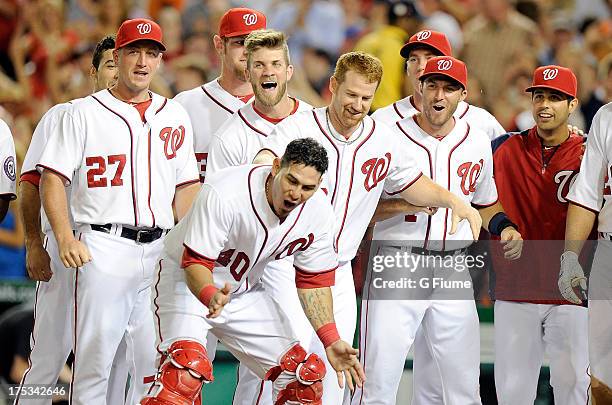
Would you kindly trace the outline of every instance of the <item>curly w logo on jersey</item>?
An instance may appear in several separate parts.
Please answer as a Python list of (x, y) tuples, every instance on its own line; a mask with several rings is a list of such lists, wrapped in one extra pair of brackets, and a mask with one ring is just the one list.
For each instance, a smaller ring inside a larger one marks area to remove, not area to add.
[(164, 154), (168, 160), (175, 158), (178, 150), (182, 145), (184, 141), (185, 135), (185, 129), (181, 124), (178, 129), (175, 129), (170, 127), (166, 127), (161, 130), (159, 136), (164, 142)]
[(366, 175), (364, 183), (364, 187), (368, 192), (377, 186), (381, 182), (384, 180), (388, 173), (391, 161), (391, 154), (387, 152), (384, 158), (373, 158), (368, 160), (364, 162), (361, 169), (362, 173)]
[(279, 253), (275, 257), (276, 260), (280, 260), (284, 257), (290, 256), (294, 254), (299, 251), (304, 251), (310, 247), (314, 240), (314, 234), (310, 232), (306, 238), (299, 238), (287, 244), (285, 248)]
[(476, 191), (476, 183), (481, 173), (484, 164), (484, 160), (480, 159), (478, 163), (466, 162), (462, 164), (458, 167), (457, 173), (460, 178), (461, 176), (461, 189), (464, 195), (468, 195)]

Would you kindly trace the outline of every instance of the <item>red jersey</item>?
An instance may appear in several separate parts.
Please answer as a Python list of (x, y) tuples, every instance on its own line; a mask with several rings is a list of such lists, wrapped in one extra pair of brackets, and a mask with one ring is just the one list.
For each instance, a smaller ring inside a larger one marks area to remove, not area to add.
[(563, 252), (568, 202), (565, 198), (576, 175), (579, 171), (582, 157), (584, 153), (584, 137), (572, 133), (568, 139), (559, 145), (551, 147), (544, 146), (535, 127), (521, 133), (504, 135), (493, 142), (494, 175), (500, 201), (509, 218), (518, 225), (520, 233), (525, 241), (521, 258), (515, 261), (505, 260), (500, 246), (496, 243), (492, 244), (493, 273), (491, 279), (494, 298), (504, 300), (555, 304), (570, 303), (562, 298), (557, 285), (559, 270), (559, 257)]

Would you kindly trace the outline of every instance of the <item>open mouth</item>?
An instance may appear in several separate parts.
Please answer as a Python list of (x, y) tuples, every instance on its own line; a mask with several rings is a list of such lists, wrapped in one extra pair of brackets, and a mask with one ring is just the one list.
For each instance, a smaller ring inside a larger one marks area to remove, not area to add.
[(552, 114), (546, 113), (539, 113), (538, 116), (539, 117), (543, 119), (551, 119), (553, 118)]
[(298, 204), (298, 202), (292, 202), (288, 200), (283, 200), (283, 204), (285, 209), (287, 210), (291, 210), (295, 208)]
[(149, 74), (146, 72), (137, 71), (133, 73), (135, 74), (135, 76), (141, 77), (145, 77)]
[(435, 111), (439, 112), (444, 110), (444, 106), (434, 105), (433, 108)]
[(261, 83), (261, 87), (265, 90), (271, 90), (276, 88), (277, 87), (277, 83), (273, 81), (265, 81)]

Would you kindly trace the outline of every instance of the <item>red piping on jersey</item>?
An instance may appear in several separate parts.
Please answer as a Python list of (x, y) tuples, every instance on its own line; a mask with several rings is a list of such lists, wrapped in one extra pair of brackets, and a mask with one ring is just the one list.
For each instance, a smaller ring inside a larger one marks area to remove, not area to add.
[[(76, 368), (77, 358), (77, 337), (78, 305), (78, 288), (79, 266), (75, 270), (74, 295), (74, 319), (73, 342), (73, 362), (71, 380), (71, 387), (69, 395), (69, 404), (73, 404), (73, 394), (74, 380)], [(79, 241), (81, 241), (82, 233), (79, 233)]]
[(212, 272), (214, 271), (215, 259), (210, 258), (206, 256), (201, 255), (190, 248), (185, 244), (183, 244), (184, 247), (180, 265), (181, 269), (185, 269), (191, 265), (200, 265), (206, 268)]
[(295, 281), (297, 289), (305, 289), (329, 287), (335, 285), (335, 272), (338, 266), (331, 269), (325, 270), (320, 271), (315, 273), (306, 271), (294, 265), (296, 272)]
[(153, 222), (152, 227), (156, 227), (156, 222), (154, 213), (151, 207), (151, 186), (152, 182), (151, 173), (151, 131), (149, 128), (148, 145), (148, 175), (149, 179), (148, 184), (148, 206), (152, 216)]
[(237, 111), (237, 112), (239, 116), (249, 128), (263, 136), (266, 137), (269, 135), (261, 131), (255, 127), (245, 118), (240, 110)]
[[(427, 152), (429, 163), (430, 177), (433, 181), (434, 178), (433, 173), (433, 166), (431, 153), (427, 147), (422, 144), (418, 142), (405, 131), (400, 124), (400, 122), (396, 122), (396, 125), (405, 136), (411, 141), (415, 144), (423, 149)], [(427, 222), (426, 233), (423, 247), (427, 249), (431, 228), (432, 215), (427, 215)], [(415, 117), (413, 116), (414, 123), (416, 123)]]
[(134, 217), (135, 221), (133, 226), (138, 227), (138, 217), (136, 199), (135, 195), (134, 178), (134, 138), (133, 133), (128, 121), (122, 116), (107, 106), (101, 101), (93, 95), (92, 96), (95, 100), (108, 110), (122, 119), (128, 128), (130, 135), (130, 159), (131, 181), (132, 194)]
[(417, 107), (415, 103), (414, 102), (414, 96), (410, 96), (409, 99), (410, 104), (418, 111), (421, 112), (421, 109)]
[[(366, 302), (365, 303), (366, 308), (365, 309), (365, 327), (363, 328), (360, 327), (360, 333), (359, 345), (361, 345), (362, 339), (361, 335), (363, 331), (363, 350), (362, 354), (363, 358), (363, 370), (365, 374), (367, 363), (366, 364), (367, 356), (367, 338), (368, 328), (369, 306), (369, 302), (370, 292), (372, 284), (371, 280), (369, 280), (368, 285), (368, 294), (367, 292), (368, 299), (362, 300)], [(359, 401), (359, 405), (361, 405), (363, 400), (364, 390), (365, 392), (365, 386), (363, 386), (361, 392)], [(362, 308), (363, 311), (363, 305)]]
[(395, 195), (401, 193), (413, 185), (418, 179), (422, 177), (423, 173), (421, 171), (415, 178), (406, 185), (399, 190), (391, 193), (386, 193), (389, 195)]
[[(452, 153), (464, 142), (468, 135), (470, 131), (470, 126), (468, 123), (464, 137), (449, 151), (447, 164), (448, 180), (448, 187), (449, 193), (451, 190), (451, 175), (450, 171), (451, 157)], [(446, 209), (445, 213), (444, 228), (442, 248), (443, 252), (445, 250), (445, 246), (447, 231), (446, 233), (448, 223), (447, 222), (449, 211), (449, 209)]]
[(294, 223), (291, 226), (286, 232), (283, 236), (281, 240), (275, 250), (268, 257), (272, 257), (278, 250), (282, 245), (286, 237), (295, 226), (307, 202), (307, 201), (301, 204), (303, 205), (301, 206), (298, 214), (295, 219)]
[(461, 120), (467, 113), (470, 107), (470, 106), (468, 103), (465, 110), (459, 117)]
[(268, 151), (274, 155), (274, 157), (278, 157), (278, 155), (272, 150), (268, 148), (265, 148), (261, 149), (258, 153), (258, 154), (263, 151)]
[[(268, 230), (265, 224), (256, 209), (253, 199), (253, 195), (251, 187), (251, 177), (254, 171), (261, 168), (269, 168), (269, 165), (264, 165), (262, 166), (257, 166), (250, 170), (247, 183), (248, 187), (251, 205), (253, 211), (264, 230), (265, 234), (263, 242), (258, 254), (254, 262), (253, 261), (253, 266), (258, 262), (260, 257), (267, 242), (268, 238)], [(265, 195), (264, 198), (266, 205), (267, 203), (267, 199)], [(246, 278), (247, 282), (247, 289), (248, 287), (248, 274)]]
[(164, 101), (158, 110), (156, 110), (155, 114), (159, 113), (166, 105), (168, 100), (166, 99), (168, 98), (164, 98)]
[(198, 251), (189, 246), (185, 243), (183, 243), (183, 247), (190, 250), (197, 255), (207, 260), (214, 262), (216, 262), (217, 259), (215, 258), (211, 258), (198, 252)]
[(490, 207), (494, 205), (498, 202), (498, 199), (497, 199), (491, 203), (485, 204), (476, 204), (472, 203), (471, 205), (475, 208), (480, 209)]
[(41, 167), (60, 176), (64, 178), (68, 184), (71, 184), (71, 179), (67, 176), (60, 172), (52, 168), (41, 164), (37, 164), (37, 167)]
[(38, 188), (39, 186), (41, 174), (36, 170), (32, 170), (25, 172), (21, 173), (20, 178), (20, 183), (23, 182), (27, 182)]
[(204, 93), (214, 102), (219, 106), (225, 110), (230, 114), (234, 114), (234, 111), (225, 106), (219, 101), (215, 98), (205, 89), (204, 85), (200, 86)]
[(192, 184), (201, 182), (200, 181), (199, 178), (198, 179), (194, 179), (190, 180), (180, 183), (175, 186), (177, 188), (179, 188), (183, 186)]
[(340, 158), (340, 151), (331, 138), (326, 132), (319, 121), (317, 116), (315, 110), (312, 110), (312, 114), (320, 130), (329, 141), (330, 143), (336, 151), (338, 157), (336, 160), (336, 170), (334, 187), (334, 191), (331, 199), (333, 205), (333, 201), (334, 202), (337, 189), (339, 172)]
[(566, 197), (566, 200), (571, 203), (575, 205), (585, 209), (595, 214), (599, 214), (599, 211), (596, 210), (571, 200), (570, 199)]
[(397, 102), (394, 102), (393, 105), (393, 107), (396, 113), (400, 118), (401, 119), (405, 118), (404, 117), (400, 112), (397, 105)]
[[(159, 271), (157, 274), (157, 279), (154, 286), (155, 293), (155, 297), (153, 299), (153, 303), (155, 308), (154, 312), (157, 322), (158, 327), (157, 330), (159, 334), (160, 340), (160, 345), (164, 340), (162, 335), (161, 320), (159, 313), (160, 308), (157, 300), (159, 296), (159, 286), (161, 278), (161, 274), (163, 267), (162, 263), (163, 259), (159, 259)], [(156, 347), (157, 352), (161, 355), (163, 355), (163, 353), (160, 349), (158, 344)]]

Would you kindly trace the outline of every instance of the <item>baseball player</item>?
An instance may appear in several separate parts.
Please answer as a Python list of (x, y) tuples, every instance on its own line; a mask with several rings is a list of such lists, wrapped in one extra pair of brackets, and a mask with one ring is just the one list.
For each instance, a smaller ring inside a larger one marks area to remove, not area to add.
[(194, 128), (194, 148), (200, 173), (200, 181), (204, 182), (207, 166), (207, 160), (211, 138), (222, 125), (227, 120), (241, 107), (251, 99), (253, 95), (251, 84), (246, 76), (246, 53), (244, 43), (245, 37), (252, 31), (266, 28), (266, 17), (258, 11), (247, 8), (232, 8), (223, 15), (220, 21), (219, 32), (213, 39), (215, 49), (221, 60), (221, 76), (203, 85), (190, 90), (179, 93), (175, 98), (185, 109), (188, 113)]
[[(58, 256), (65, 267), (76, 268), (74, 285), (73, 342), (74, 359), (70, 401), (75, 404), (105, 404), (110, 369), (113, 358), (122, 339), (126, 339), (126, 358), (130, 366), (131, 388), (126, 403), (134, 404), (144, 394), (147, 383), (152, 380), (155, 371), (154, 328), (150, 302), (154, 263), (162, 247), (162, 238), (175, 222), (175, 213), (179, 219), (187, 211), (199, 187), (189, 117), (179, 104), (149, 91), (149, 85), (160, 64), (164, 48), (161, 29), (155, 22), (144, 19), (126, 20), (118, 30), (113, 56), (118, 72), (117, 83), (109, 89), (97, 92), (68, 106), (56, 129), (50, 137), (37, 166), (42, 170), (41, 183), (43, 205), (57, 242), (57, 251), (49, 251), (51, 257)], [(72, 185), (70, 207), (76, 231), (73, 235), (69, 221), (64, 187), (67, 183)]]
[[(431, 30), (422, 30), (413, 35), (399, 52), (406, 60), (406, 70), (407, 76), (414, 90), (413, 94), (390, 105), (375, 111), (372, 116), (376, 121), (381, 121), (390, 126), (394, 125), (398, 120), (409, 117), (422, 110), (422, 95), (420, 91), (419, 79), (428, 60), (436, 56), (452, 56), (452, 49), (449, 41), (444, 33)], [(453, 117), (464, 119), (474, 128), (484, 131), (492, 140), (505, 133), (504, 129), (495, 118), (486, 110), (461, 101), (457, 107)]]
[(207, 163), (207, 169), (209, 174), (227, 167), (250, 163), (261, 148), (262, 140), (270, 134), (277, 124), (287, 117), (299, 111), (311, 110), (312, 106), (300, 100), (289, 96), (287, 92), (287, 85), (293, 73), (293, 67), (290, 63), (288, 47), (283, 33), (271, 30), (258, 30), (248, 35), (245, 40), (245, 44), (247, 59), (247, 75), (253, 89), (254, 95), (253, 102), (243, 106), (216, 132), (210, 144), (210, 150)]
[[(376, 255), (385, 258), (399, 255), (410, 256), (413, 268), (401, 268), (400, 264), (388, 266), (392, 273), (415, 279), (419, 286), (397, 298), (383, 288), (376, 295), (377, 283), (372, 270), (367, 276), (361, 314), (360, 359), (369, 376), (361, 390), (356, 390), (352, 404), (394, 404), (405, 360), (419, 328), (436, 372), (435, 378), (440, 381), (441, 404), (480, 404), (478, 384), (480, 357), (478, 318), (468, 274), (459, 265), (464, 262), (465, 249), (479, 236), (464, 224), (455, 232), (449, 233), (449, 217), (446, 210), (438, 210), (432, 215), (396, 215), (375, 225), (373, 238), (381, 242)], [(505, 215), (497, 199), (490, 144), (486, 133), (470, 127), (466, 121), (453, 119), (457, 105), (466, 97), (467, 71), (464, 63), (450, 56), (434, 57), (428, 61), (420, 78), (423, 112), (396, 122), (395, 131), (403, 136), (403, 145), (416, 161), (420, 169), (467, 204), (478, 207), (483, 226), (505, 241), (505, 256), (513, 260), (521, 255), (521, 236)], [(465, 285), (459, 290), (444, 291), (447, 287), (434, 284), (436, 277)], [(436, 262), (436, 258), (450, 261), (449, 269)]]
[[(45, 246), (52, 244), (57, 252), (57, 244), (46, 216), (40, 209), (39, 181), (40, 177), (36, 167), (48, 138), (55, 129), (63, 113), (70, 103), (55, 105), (42, 117), (35, 130), (23, 164), (20, 179), (20, 205), (24, 225), (26, 248), (26, 264), (29, 277), (38, 281), (35, 299), (35, 321), (31, 339), (31, 350), (28, 368), (20, 384), (54, 384), (72, 348), (72, 334), (73, 272), (66, 269), (57, 257), (50, 258)], [(112, 53), (115, 46), (114, 37), (107, 36), (97, 44), (92, 56), (92, 66), (90, 72), (95, 92), (111, 87), (116, 81), (116, 68)], [(127, 365), (125, 361), (125, 342), (122, 343), (113, 363), (107, 398), (108, 403), (123, 403), (127, 378)], [(50, 403), (51, 399), (43, 400), (23, 398), (18, 394), (15, 404), (33, 404)], [(45, 241), (41, 238), (41, 232), (46, 236)]]
[[(588, 380), (587, 309), (564, 300), (557, 288), (558, 265), (550, 260), (555, 244), (547, 244), (545, 256), (541, 241), (525, 247), (522, 259), (514, 262), (499, 259), (494, 255), (495, 341), (495, 378), (498, 404), (527, 404), (534, 401), (544, 351), (550, 360), (550, 382), (554, 391), (555, 405), (587, 404)], [(536, 123), (534, 127), (519, 134), (504, 135), (494, 142), (495, 180), (501, 202), (509, 216), (517, 223), (525, 240), (563, 240), (568, 202), (565, 198), (572, 180), (579, 170), (584, 148), (584, 138), (568, 131), (568, 117), (577, 107), (577, 79), (571, 70), (560, 66), (541, 66), (534, 71), (532, 85), (526, 90), (532, 94), (532, 114)], [(557, 255), (562, 253), (560, 246)]]
[(580, 166), (580, 171), (567, 197), (569, 203), (565, 233), (565, 251), (561, 257), (561, 267), (559, 275), (558, 286), (564, 298), (579, 305), (584, 298), (579, 290), (586, 290), (586, 278), (577, 258), (598, 216), (599, 239), (589, 278), (588, 307), (588, 339), (592, 398), (594, 405), (612, 404), (612, 348), (609, 344), (612, 340), (612, 324), (610, 320), (612, 304), (612, 247), (610, 243), (612, 232), (610, 212), (610, 189), (612, 150), (610, 146), (612, 122), (612, 102), (600, 108), (595, 116), (587, 138), (586, 152)]
[(2, 120), (0, 120), (0, 161), (2, 164), (2, 172), (0, 176), (0, 221), (2, 221), (8, 211), (10, 201), (16, 198), (15, 190), (16, 188), (15, 182), (16, 172), (15, 149), (12, 135), (9, 126)]
[[(356, 319), (356, 299), (351, 264), (383, 190), (392, 195), (400, 196), (415, 205), (413, 213), (429, 206), (453, 208), (453, 230), (461, 218), (467, 218), (476, 236), (481, 224), (480, 217), (476, 211), (447, 190), (435, 184), (416, 170), (408, 152), (400, 143), (401, 139), (383, 124), (374, 121), (367, 115), (382, 73), (382, 67), (378, 59), (362, 52), (351, 52), (340, 56), (330, 83), (332, 98), (330, 106), (292, 115), (278, 125), (270, 136), (264, 140), (263, 149), (257, 156), (256, 161), (269, 161), (276, 155), (281, 155), (288, 142), (296, 138), (313, 136), (326, 148), (330, 157), (330, 169), (323, 184), (333, 205), (336, 216), (336, 234), (334, 243), (338, 251), (340, 264), (336, 276), (336, 283), (332, 290), (334, 298), (334, 313), (339, 325), (340, 336), (347, 341), (353, 338)], [(266, 284), (267, 289), (288, 309), (295, 307), (292, 303), (295, 287), (283, 272), (269, 273), (275, 280)], [(344, 392), (337, 389), (332, 380), (325, 379), (324, 384), (324, 402), (326, 404), (342, 404)], [(295, 330), (303, 330), (304, 319), (292, 312), (289, 317)], [(320, 341), (313, 336), (308, 340), (302, 340), (303, 345), (312, 347), (317, 354), (321, 349)]]
[(155, 385), (141, 405), (191, 404), (199, 394), (202, 383), (212, 381), (212, 368), (204, 346), (209, 332), (224, 343), (232, 353), (262, 379), (273, 381), (274, 404), (321, 404), (322, 387), (321, 380), (327, 371), (319, 355), (307, 353), (294, 336), (287, 316), (265, 291), (260, 281), (263, 270), (268, 262), (294, 256), (294, 275), (304, 312), (326, 347), (326, 356), (337, 374), (337, 384), (343, 385), (343, 374), (351, 388), (353, 379), (359, 385), (364, 377), (356, 356), (357, 351), (340, 338), (334, 319), (330, 286), (334, 284), (337, 256), (333, 248), (333, 210), (323, 192), (318, 190), (322, 175), (328, 168), (326, 150), (313, 139), (301, 139), (290, 143), (281, 159), (275, 159), (272, 166), (246, 165), (224, 169), (208, 177), (190, 213), (169, 233), (159, 265), (154, 298), (162, 358)]

